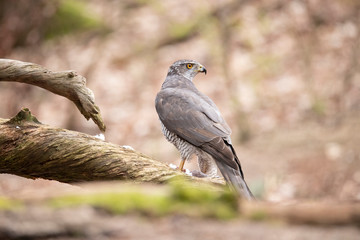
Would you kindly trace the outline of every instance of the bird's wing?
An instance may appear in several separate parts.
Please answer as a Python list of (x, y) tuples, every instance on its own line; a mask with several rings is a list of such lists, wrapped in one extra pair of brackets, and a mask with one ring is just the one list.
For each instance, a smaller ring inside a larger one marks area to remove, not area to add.
[(167, 129), (175, 133), (187, 141), (198, 147), (205, 142), (208, 142), (217, 136), (224, 137), (228, 137), (230, 133), (230, 130), (218, 111), (197, 95), (191, 91), (180, 89), (169, 88), (160, 91), (156, 98), (155, 106), (160, 119)]
[(239, 170), (241, 164), (236, 162), (231, 148), (227, 146), (225, 140), (230, 139), (229, 136), (231, 131), (219, 111), (209, 98), (207, 99), (195, 92), (184, 89), (171, 88), (167, 88), (160, 91), (156, 98), (155, 106), (158, 114), (161, 121), (168, 130), (183, 139), (211, 154), (215, 159), (220, 159), (233, 168)]

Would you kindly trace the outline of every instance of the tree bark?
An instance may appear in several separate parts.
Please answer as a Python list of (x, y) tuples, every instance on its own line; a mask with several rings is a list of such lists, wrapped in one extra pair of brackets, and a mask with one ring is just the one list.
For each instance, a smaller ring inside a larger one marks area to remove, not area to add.
[(101, 131), (105, 131), (106, 127), (102, 119), (99, 108), (95, 103), (93, 92), (85, 86), (86, 80), (83, 76), (79, 75), (74, 71), (53, 72), (44, 68), (41, 66), (36, 64), (6, 59), (0, 59), (0, 81), (9, 81), (25, 83), (37, 86), (48, 90), (54, 93), (65, 97), (74, 102), (77, 107), (87, 120), (92, 119), (97, 125)]
[(7, 121), (0, 118), (0, 173), (8, 173), (30, 178), (40, 178), (51, 179), (69, 183), (74, 182), (101, 180), (127, 180), (131, 179), (144, 182), (163, 182), (175, 176), (183, 174), (160, 162), (151, 159), (143, 154), (130, 149), (106, 142), (86, 134), (43, 125), (34, 117), (33, 117), (28, 109), (22, 109), (17, 116)]

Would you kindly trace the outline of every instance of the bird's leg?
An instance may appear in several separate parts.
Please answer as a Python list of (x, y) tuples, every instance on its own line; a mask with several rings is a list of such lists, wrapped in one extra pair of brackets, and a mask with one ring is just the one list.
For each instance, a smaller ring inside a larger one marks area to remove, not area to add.
[(204, 152), (200, 152), (198, 155), (198, 162), (200, 170), (201, 173), (207, 177), (217, 177), (217, 166), (212, 157), (208, 154)]
[(179, 170), (183, 172), (184, 171), (183, 167), (184, 169), (185, 160), (186, 162), (185, 158), (182, 158), (179, 166)]
[(217, 173), (217, 167), (215, 163), (210, 155), (202, 151), (198, 151), (197, 154), (200, 171), (196, 170), (191, 171), (192, 176), (200, 178), (211, 177), (216, 177)]

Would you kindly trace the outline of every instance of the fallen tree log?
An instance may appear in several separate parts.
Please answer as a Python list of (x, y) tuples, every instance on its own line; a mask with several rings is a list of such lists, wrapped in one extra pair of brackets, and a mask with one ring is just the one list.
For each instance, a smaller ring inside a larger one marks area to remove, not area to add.
[(131, 149), (106, 142), (92, 136), (83, 133), (56, 128), (41, 124), (30, 112), (28, 109), (23, 109), (13, 118), (7, 121), (3, 119), (0, 120), (0, 173), (8, 173), (30, 178), (40, 178), (51, 179), (69, 183), (74, 182), (101, 180), (129, 180), (131, 179), (143, 182), (163, 182), (175, 176), (183, 174), (160, 162), (151, 159), (143, 154)]

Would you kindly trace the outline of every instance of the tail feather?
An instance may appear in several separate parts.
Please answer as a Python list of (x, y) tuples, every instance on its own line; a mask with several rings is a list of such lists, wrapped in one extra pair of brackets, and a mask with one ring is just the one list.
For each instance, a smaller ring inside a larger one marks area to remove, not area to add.
[(250, 200), (254, 199), (254, 197), (246, 183), (241, 174), (238, 170), (232, 168), (226, 164), (223, 163), (219, 161), (216, 161), (217, 165), (226, 181), (235, 191), (248, 200)]
[(220, 137), (217, 137), (206, 143), (200, 146), (203, 150), (212, 156), (226, 181), (230, 186), (232, 188), (238, 193), (244, 197), (249, 200), (254, 199), (254, 197), (250, 190), (245, 181), (244, 175), (241, 167), (240, 162), (232, 145), (226, 140)]

